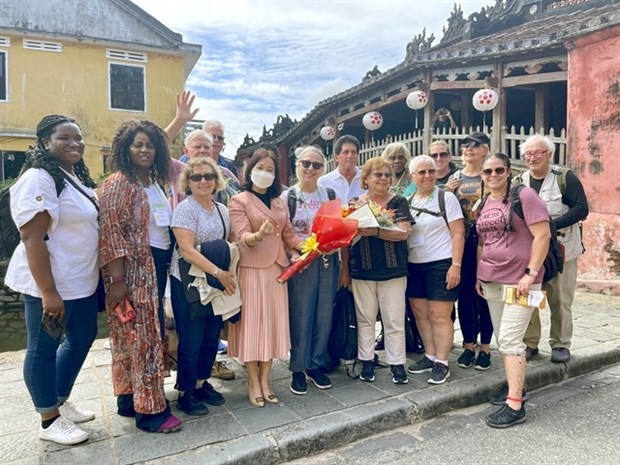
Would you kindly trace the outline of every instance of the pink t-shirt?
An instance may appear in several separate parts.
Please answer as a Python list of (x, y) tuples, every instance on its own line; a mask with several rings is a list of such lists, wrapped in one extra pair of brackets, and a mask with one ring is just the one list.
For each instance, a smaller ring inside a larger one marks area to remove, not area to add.
[[(544, 221), (548, 221), (549, 216), (545, 203), (532, 188), (526, 187), (521, 190), (520, 194), (525, 220), (521, 219), (515, 212), (512, 216), (512, 223), (513, 231), (506, 231), (509, 220), (510, 203), (503, 203), (503, 199), (494, 200), (489, 197), (483, 206), (476, 224), (476, 229), (483, 248), (481, 259), (478, 265), (477, 276), (482, 281), (506, 284), (515, 284), (520, 280), (529, 264), (531, 255), (533, 236), (527, 226)], [(543, 269), (536, 278), (535, 283), (541, 283), (544, 275)]]

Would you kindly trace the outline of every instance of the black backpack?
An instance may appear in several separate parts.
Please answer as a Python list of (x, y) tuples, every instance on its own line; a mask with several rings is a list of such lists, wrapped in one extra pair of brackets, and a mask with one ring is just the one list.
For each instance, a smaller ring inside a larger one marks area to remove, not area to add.
[[(294, 217), (296, 212), (297, 202), (296, 189), (292, 186), (288, 191), (288, 195), (287, 202), (291, 221)], [(328, 198), (329, 200), (333, 200), (336, 198), (336, 194), (334, 190), (330, 188), (325, 188), (327, 192)]]
[[(557, 274), (562, 273), (564, 261), (564, 246), (558, 240), (557, 229), (552, 218), (549, 216), (549, 224), (551, 236), (547, 255), (544, 261), (544, 273), (543, 282), (547, 282), (554, 278)], [(519, 185), (511, 188), (511, 204), (508, 230), (512, 232), (512, 213), (514, 212), (519, 218), (524, 219), (523, 207), (520, 197), (520, 192), (525, 186)]]
[(335, 297), (333, 306), (332, 325), (328, 343), (328, 352), (330, 359), (339, 361), (340, 359), (349, 360), (357, 359), (357, 322), (354, 298), (352, 292), (346, 288), (340, 288), (337, 292)]
[(10, 197), (10, 185), (0, 190), (0, 259), (9, 259), (21, 240), (19, 230), (14, 222), (11, 214)]
[[(552, 218), (549, 216), (549, 226), (551, 235), (548, 248), (547, 255), (544, 261), (544, 271), (543, 282), (547, 282), (554, 278), (559, 273), (563, 272), (564, 256), (564, 246), (558, 240), (557, 229)], [(511, 187), (510, 194), (511, 203), (508, 222), (506, 226), (506, 231), (510, 232), (514, 231), (512, 223), (512, 217), (515, 213), (519, 218), (524, 219), (523, 207), (520, 196), (521, 190), (526, 186), (522, 184)], [(481, 211), (488, 197), (488, 195), (483, 198), (481, 205), (477, 211)]]

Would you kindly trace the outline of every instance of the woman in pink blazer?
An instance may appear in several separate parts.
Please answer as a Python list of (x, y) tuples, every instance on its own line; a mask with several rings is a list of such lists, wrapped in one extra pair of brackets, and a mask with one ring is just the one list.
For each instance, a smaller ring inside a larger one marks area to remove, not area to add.
[(273, 358), (287, 358), (290, 347), (287, 286), (277, 283), (277, 277), (289, 263), (288, 249), (293, 260), (298, 259), (302, 241), (293, 232), (286, 203), (280, 199), (281, 187), (278, 163), (277, 148), (271, 144), (266, 143), (258, 146), (246, 167), (244, 191), (231, 198), (230, 215), (233, 231), (239, 242), (240, 256), (238, 275), (242, 301), (242, 310), (240, 322), (229, 326), (229, 355), (236, 357), (245, 363), (248, 375), (248, 393), (250, 404), (262, 408), (266, 403), (279, 403), (270, 386), (269, 377)]

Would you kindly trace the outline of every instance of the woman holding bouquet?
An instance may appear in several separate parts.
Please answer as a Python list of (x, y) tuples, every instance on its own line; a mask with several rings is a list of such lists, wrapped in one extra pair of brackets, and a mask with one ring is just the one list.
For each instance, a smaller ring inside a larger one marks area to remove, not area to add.
[(390, 193), (390, 188), (392, 175), (390, 162), (377, 156), (368, 160), (363, 166), (361, 175), (362, 187), (369, 192), (358, 200), (362, 203), (369, 202), (375, 211), (380, 210), (381, 216), (389, 216), (393, 213), (392, 224), (385, 228), (380, 227), (358, 228), (360, 239), (349, 248), (343, 249), (341, 282), (345, 287), (351, 285), (355, 300), (358, 328), (358, 359), (364, 364), (359, 379), (368, 382), (375, 381), (374, 366), (374, 354), (375, 326), (377, 314), (380, 308), (385, 334), (386, 361), (391, 367), (392, 379), (395, 384), (406, 384), (408, 380), (404, 367), (406, 356), (405, 327), (405, 302), (404, 297), (407, 281), (407, 237), (412, 220), (407, 201), (404, 197)]
[[(327, 389), (331, 387), (331, 381), (321, 370), (327, 360), (327, 346), (331, 327), (333, 303), (338, 284), (339, 262), (337, 254), (332, 254), (320, 259), (314, 260), (304, 272), (293, 276), (288, 282), (290, 331), (292, 344), (288, 369), (293, 373), (290, 389), (294, 394), (302, 395), (307, 392), (306, 376), (318, 389)], [(317, 185), (318, 178), (323, 174), (325, 161), (324, 156), (319, 148), (312, 146), (303, 148), (296, 165), (298, 183), (283, 192), (282, 199), (288, 204), (293, 228), (298, 237), (306, 239), (310, 235), (314, 218), (321, 205), (334, 197), (334, 193), (323, 187)]]
[(268, 142), (258, 146), (246, 167), (244, 191), (232, 197), (230, 207), (231, 224), (235, 237), (239, 240), (240, 257), (238, 275), (239, 286), (242, 297), (242, 311), (240, 321), (229, 328), (229, 355), (238, 358), (245, 363), (248, 376), (248, 394), (250, 403), (257, 407), (264, 407), (265, 403), (279, 403), (278, 398), (271, 389), (269, 378), (273, 358), (287, 358), (290, 346), (287, 287), (278, 283), (277, 278), (289, 262), (285, 248), (294, 250), (293, 254), (297, 259), (302, 242), (295, 234), (291, 225), (286, 204), (280, 197), (281, 189), (277, 148)]

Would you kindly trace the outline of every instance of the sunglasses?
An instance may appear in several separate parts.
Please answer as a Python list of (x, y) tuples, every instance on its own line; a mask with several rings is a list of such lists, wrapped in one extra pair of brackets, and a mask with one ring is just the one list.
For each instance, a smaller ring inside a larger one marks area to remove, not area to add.
[(449, 157), (451, 155), (447, 152), (442, 152), (438, 153), (434, 153), (430, 154), (430, 157), (434, 159), (440, 158), (444, 159)]
[(310, 168), (311, 165), (312, 167), (312, 168), (316, 170), (321, 170), (319, 169), (323, 168), (324, 164), (319, 162), (311, 162), (307, 160), (300, 160), (300, 164), (305, 168)]
[(433, 176), (436, 174), (436, 170), (434, 169), (431, 169), (427, 170), (420, 170), (416, 172), (416, 174), (423, 177), (427, 175)]
[(464, 149), (469, 148), (477, 148), (481, 146), (482, 145), (480, 142), (474, 141), (466, 141), (468, 142), (461, 143), (460, 147)]
[(214, 140), (224, 141), (225, 139), (225, 137), (223, 136), (219, 136), (220, 135), (216, 136), (212, 136)]
[(500, 167), (493, 169), (491, 168), (483, 169), (482, 172), (485, 176), (489, 176), (495, 173), (497, 175), (502, 175), (508, 170), (504, 167)]
[(206, 173), (202, 174), (193, 174), (189, 176), (190, 181), (199, 182), (203, 179), (207, 181), (212, 181), (216, 179), (217, 175), (214, 173)]
[(388, 179), (392, 177), (392, 175), (391, 173), (379, 172), (373, 172), (372, 174), (375, 178), (379, 179), (383, 178), (387, 178)]

